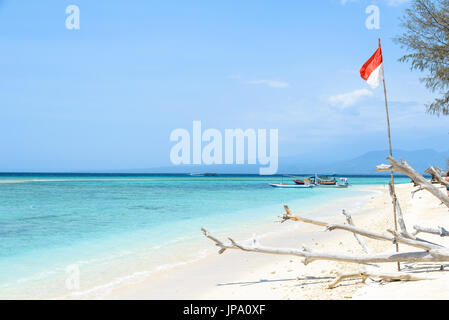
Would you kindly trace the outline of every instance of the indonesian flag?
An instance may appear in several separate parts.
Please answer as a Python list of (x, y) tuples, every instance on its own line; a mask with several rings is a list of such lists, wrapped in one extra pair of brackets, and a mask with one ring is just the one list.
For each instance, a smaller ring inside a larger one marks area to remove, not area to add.
[(384, 77), (383, 62), (382, 52), (381, 48), (380, 39), (379, 41), (379, 46), (377, 50), (373, 55), (363, 66), (360, 71), (361, 76), (373, 89), (379, 86)]

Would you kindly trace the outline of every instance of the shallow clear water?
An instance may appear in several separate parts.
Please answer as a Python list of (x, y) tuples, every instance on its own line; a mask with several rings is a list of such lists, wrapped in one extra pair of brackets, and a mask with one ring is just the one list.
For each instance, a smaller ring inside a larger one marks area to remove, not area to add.
[[(351, 188), (345, 189), (277, 189), (270, 187), (268, 183), (280, 183), (281, 177), (271, 178), (252, 176), (199, 177), (154, 175), (148, 176), (128, 175), (0, 175), (0, 298), (34, 297), (39, 298), (64, 297), (74, 293), (67, 288), (66, 282), (68, 275), (66, 267), (75, 265), (80, 271), (80, 288), (76, 291), (84, 292), (113, 283), (134, 275), (145, 275), (164, 266), (180, 263), (197, 258), (203, 250), (200, 228), (204, 226), (216, 232), (224, 232), (233, 228), (273, 221), (282, 210), (282, 205), (286, 203), (310, 212), (314, 207), (347, 197), (367, 195), (365, 190), (358, 187), (369, 184), (385, 185), (389, 180), (385, 177), (350, 177)], [(397, 183), (409, 182), (408, 178), (398, 178)], [(284, 182), (292, 180), (284, 177)]]

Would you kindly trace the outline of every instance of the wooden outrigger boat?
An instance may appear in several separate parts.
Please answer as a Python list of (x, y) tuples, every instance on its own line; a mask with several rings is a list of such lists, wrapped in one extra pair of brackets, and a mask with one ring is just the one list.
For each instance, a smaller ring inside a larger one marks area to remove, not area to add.
[(315, 186), (311, 185), (307, 185), (289, 184), (268, 184), (271, 186), (277, 188), (312, 188)]
[(327, 177), (319, 176), (315, 175), (315, 177), (308, 176), (303, 179), (298, 179), (294, 180), (294, 184), (284, 184), (282, 178), (282, 183), (276, 184), (269, 183), (270, 186), (276, 188), (307, 188), (307, 189), (316, 187), (339, 188), (347, 188), (349, 185), (347, 178), (339, 178), (338, 180), (334, 177)]
[(282, 182), (279, 184), (269, 183), (270, 186), (276, 188), (289, 188), (289, 189), (293, 188), (298, 189), (302, 189), (307, 188), (305, 189), (313, 188), (314, 186), (314, 185), (310, 183), (302, 184), (284, 184), (284, 176), (287, 177), (287, 176), (291, 178), (292, 176), (287, 175), (283, 175), (282, 178)]
[(331, 177), (318, 177), (316, 174), (315, 177), (306, 177), (302, 180), (298, 179), (293, 181), (295, 184), (300, 185), (305, 185), (309, 184), (313, 185), (317, 187), (328, 187), (341, 188), (345, 188), (349, 186), (348, 179), (346, 178), (340, 178), (338, 182), (335, 177), (329, 178)]
[(306, 177), (302, 180), (297, 179), (295, 181), (294, 179), (294, 183), (298, 185), (304, 185), (311, 184), (315, 185), (315, 179), (312, 177)]

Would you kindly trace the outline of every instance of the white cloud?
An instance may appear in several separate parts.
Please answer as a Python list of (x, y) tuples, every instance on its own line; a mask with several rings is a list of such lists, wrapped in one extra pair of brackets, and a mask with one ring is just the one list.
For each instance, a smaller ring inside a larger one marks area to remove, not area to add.
[(246, 83), (251, 84), (259, 84), (266, 85), (273, 88), (283, 88), (290, 87), (290, 84), (286, 82), (282, 81), (274, 80), (253, 80)]
[[(343, 109), (336, 107), (330, 106), (328, 101), (323, 101), (320, 97), (296, 99), (292, 101), (263, 105), (265, 106), (254, 106), (240, 117), (245, 121), (256, 123), (258, 128), (275, 128), (279, 130), (279, 136), (280, 154), (296, 154), (314, 152), (318, 156), (326, 156), (321, 150), (333, 149), (338, 156), (349, 158), (343, 153), (360, 153), (385, 147), (386, 124), (384, 99), (382, 90), (375, 90), (370, 98), (353, 108)], [(449, 125), (449, 117), (437, 117), (427, 114), (423, 103), (416, 101), (400, 101), (390, 100), (389, 102), (392, 131), (396, 148), (406, 148), (416, 149), (424, 146), (441, 149), (442, 142), (447, 136), (447, 129)], [(330, 156), (334, 156), (332, 151)]]
[(366, 89), (361, 89), (352, 91), (352, 92), (335, 95), (329, 97), (329, 101), (332, 105), (337, 106), (344, 108), (346, 108), (352, 106), (365, 97), (374, 95), (373, 94), (373, 92), (365, 88)]

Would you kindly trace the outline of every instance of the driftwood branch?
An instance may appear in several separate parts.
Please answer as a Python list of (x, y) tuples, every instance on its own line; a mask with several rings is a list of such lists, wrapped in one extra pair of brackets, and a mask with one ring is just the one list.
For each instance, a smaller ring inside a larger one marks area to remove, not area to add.
[(423, 227), (415, 225), (414, 227), (415, 231), (413, 234), (416, 235), (420, 233), (426, 233), (431, 234), (438, 235), (442, 237), (448, 237), (449, 235), (449, 231), (442, 227), (435, 228), (431, 228)]
[(325, 227), (327, 231), (340, 230), (346, 231), (361, 235), (365, 237), (377, 240), (394, 241), (394, 239), (389, 236), (384, 235), (361, 229), (351, 225), (333, 224), (316, 220), (298, 216), (294, 215), (291, 211), (288, 206), (284, 206), (285, 211), (286, 209), (286, 214), (281, 216), (282, 221), (284, 222), (288, 220), (306, 223), (319, 226)]
[(343, 274), (338, 277), (333, 283), (328, 286), (329, 289), (333, 289), (341, 282), (347, 279), (361, 278), (363, 284), (369, 278), (374, 278), (389, 282), (396, 281), (415, 281), (428, 280), (432, 280), (432, 278), (418, 277), (410, 274), (404, 273), (376, 273), (363, 271), (357, 273)]
[(407, 231), (403, 216), (401, 207), (393, 188), (392, 182), (390, 182), (389, 185), (389, 192), (392, 199), (393, 205), (397, 206), (396, 207), (397, 218), (401, 231), (401, 235), (405, 237), (405, 238), (409, 238), (411, 239), (413, 238)]
[(425, 173), (430, 174), (442, 185), (447, 186), (449, 186), (449, 182), (442, 178), (442, 177), (435, 167), (431, 166), (425, 172)]
[(284, 206), (287, 213), (282, 216), (283, 221), (289, 220), (302, 222), (325, 227), (329, 231), (338, 230), (342, 230), (354, 233), (369, 238), (376, 240), (388, 241), (394, 243), (402, 243), (410, 246), (419, 248), (427, 250), (434, 249), (438, 249), (443, 247), (440, 245), (416, 239), (411, 239), (407, 238), (402, 235), (398, 234), (393, 231), (388, 231), (393, 234), (393, 237), (384, 235), (361, 229), (357, 227), (348, 225), (334, 224), (319, 221), (301, 217), (292, 214), (292, 213), (288, 206)]
[[(364, 251), (365, 253), (369, 253), (369, 250), (365, 242), (362, 237), (360, 237), (357, 233), (353, 233), (354, 235), (354, 236)], [(355, 226), (352, 219), (352, 216), (345, 212), (347, 211), (343, 210), (342, 213), (346, 218), (347, 221), (349, 225), (354, 226)]]
[(243, 250), (241, 251), (269, 254), (295, 256), (304, 258), (303, 262), (307, 265), (313, 261), (324, 260), (362, 264), (371, 263), (411, 262), (449, 262), (449, 252), (446, 248), (432, 249), (428, 251), (414, 252), (392, 253), (368, 254), (364, 255), (346, 254), (314, 251), (306, 247), (301, 249), (291, 248), (274, 248), (257, 245), (247, 245), (236, 241), (229, 237), (231, 244), (226, 244), (211, 235), (206, 229), (202, 229), (205, 236), (215, 242), (216, 246), (220, 247), (220, 252), (224, 252), (224, 250), (228, 249)]
[(419, 192), (424, 190), (424, 188), (420, 187), (419, 188), (411, 192), (412, 196), (413, 199), (415, 195), (415, 194)]
[[(431, 166), (441, 177), (447, 177), (447, 171), (442, 170), (442, 169), (437, 167)], [(448, 164), (449, 166), (449, 162), (448, 160)]]
[(227, 249), (233, 249), (232, 244), (231, 245), (227, 244), (224, 243), (219, 240), (211, 235), (210, 234), (206, 229), (202, 228), (201, 229), (202, 231), (205, 236), (214, 242), (215, 242), (216, 246), (217, 246), (221, 249), (217, 252), (220, 254), (223, 254), (226, 250)]
[(445, 194), (438, 188), (431, 184), (431, 183), (404, 161), (399, 162), (389, 155), (387, 158), (391, 165), (381, 165), (376, 168), (379, 172), (391, 171), (392, 170), (404, 174), (408, 176), (419, 185), (437, 198), (442, 201), (442, 203), (449, 207), (449, 197)]

